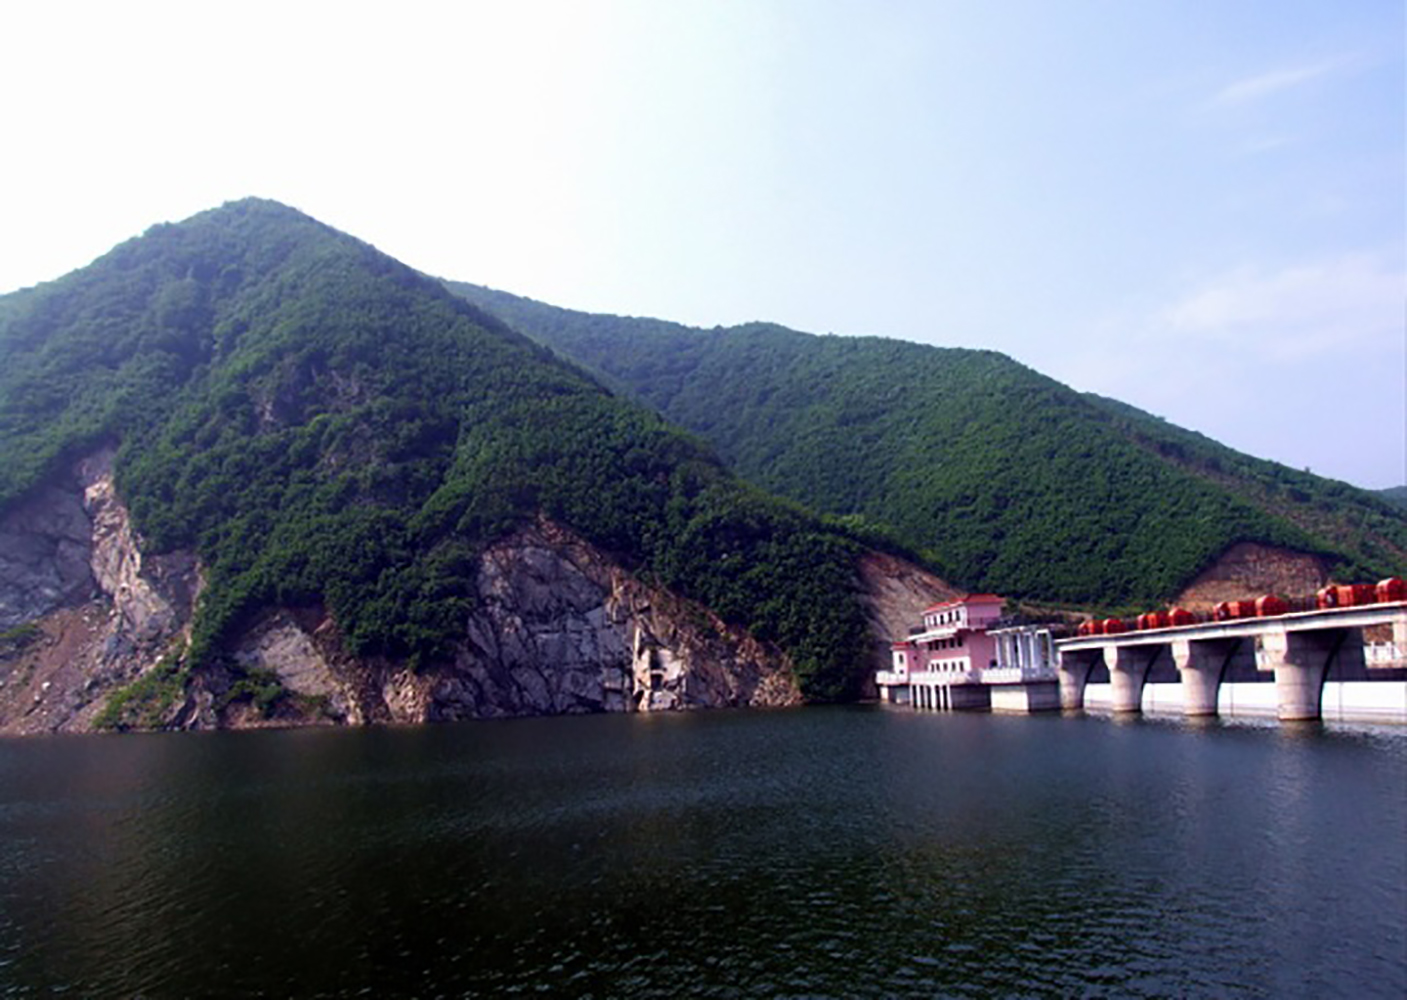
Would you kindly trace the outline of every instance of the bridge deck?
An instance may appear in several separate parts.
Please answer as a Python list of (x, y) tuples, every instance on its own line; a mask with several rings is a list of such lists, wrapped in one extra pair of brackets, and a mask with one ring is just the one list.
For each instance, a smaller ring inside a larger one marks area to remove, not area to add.
[(1193, 639), (1241, 638), (1274, 631), (1305, 631), (1334, 628), (1354, 628), (1393, 623), (1407, 613), (1407, 601), (1364, 606), (1289, 613), (1277, 616), (1248, 618), (1102, 635), (1080, 636), (1056, 640), (1057, 651), (1093, 650), (1115, 645), (1138, 645), (1165, 644), (1176, 640)]

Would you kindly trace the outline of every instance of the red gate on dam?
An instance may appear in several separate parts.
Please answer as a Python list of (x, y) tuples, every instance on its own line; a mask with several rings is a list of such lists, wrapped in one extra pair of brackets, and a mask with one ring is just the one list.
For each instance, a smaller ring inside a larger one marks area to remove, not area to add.
[[(1165, 615), (1123, 632), (1111, 622), (1107, 634), (1083, 634), (1056, 642), (1062, 708), (1107, 708), (1115, 712), (1180, 711), (1188, 716), (1231, 715), (1269, 715), (1285, 721), (1322, 718), (1407, 722), (1407, 599), (1296, 611), (1247, 617), (1191, 623)], [(1391, 633), (1391, 642), (1365, 644), (1365, 630)]]

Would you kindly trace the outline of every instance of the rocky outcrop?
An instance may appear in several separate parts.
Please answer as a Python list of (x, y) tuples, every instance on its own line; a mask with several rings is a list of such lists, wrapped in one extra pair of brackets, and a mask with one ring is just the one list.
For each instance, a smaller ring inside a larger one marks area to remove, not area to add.
[(923, 611), (934, 604), (964, 597), (965, 593), (911, 563), (885, 553), (871, 552), (861, 557), (858, 564), (860, 597), (866, 613), (872, 638), (869, 667), (861, 693), (866, 698), (876, 697), (873, 672), (891, 667), (891, 643), (908, 635), (910, 627), (921, 621)]
[(78, 472), (83, 491), (83, 507), (91, 522), (89, 563), (98, 588), (111, 602), (118, 631), (137, 645), (147, 645), (180, 631), (191, 618), (200, 580), (194, 555), (186, 552), (152, 556), (143, 555), (126, 508), (116, 495), (113, 476), (113, 451), (107, 449), (79, 463)]
[[(281, 708), (285, 718), (361, 723), (441, 721), (478, 718), (798, 703), (800, 696), (790, 664), (780, 651), (725, 623), (700, 606), (642, 582), (591, 545), (560, 526), (541, 521), (496, 543), (480, 555), (477, 575), (478, 605), (467, 618), (463, 639), (447, 660), (415, 672), (396, 662), (347, 656), (334, 622), (321, 609), (279, 610), (262, 617), (236, 645), (234, 657), (246, 672), (277, 676), (296, 704)], [(191, 724), (218, 722), (196, 711)], [(221, 691), (207, 700), (217, 705)]]
[(923, 611), (934, 604), (961, 598), (965, 593), (909, 562), (884, 553), (870, 552), (860, 559), (858, 568), (861, 580), (860, 595), (868, 616), (871, 634), (877, 637), (877, 654), (876, 669), (888, 668), (890, 662), (889, 643), (906, 636), (910, 627), (921, 621)]
[(1174, 603), (1190, 610), (1208, 610), (1220, 601), (1252, 598), (1265, 594), (1293, 596), (1311, 594), (1327, 582), (1329, 568), (1325, 560), (1318, 556), (1251, 543), (1238, 543), (1229, 548), (1213, 565), (1199, 574), (1177, 598)]
[[(4, 623), (33, 622), (39, 633), (16, 652), (0, 661), (0, 733), (88, 730), (109, 696), (158, 662), (188, 627), (200, 582), (195, 558), (183, 553), (154, 557), (142, 555), (126, 509), (113, 489), (112, 450), (105, 449), (77, 464), (70, 477), (43, 490), (7, 516), (0, 526), (0, 552), (7, 554), (0, 598), (9, 614)], [(51, 559), (34, 558), (48, 551)]]
[[(780, 650), (721, 620), (705, 607), (642, 580), (604, 553), (562, 526), (541, 519), (486, 548), (478, 557), (475, 605), (465, 619), (462, 639), (442, 660), (413, 669), (404, 662), (351, 655), (332, 616), (323, 607), (269, 608), (228, 645), (228, 663), (167, 681), (167, 697), (135, 724), (198, 728), (280, 725), (402, 723), (576, 713), (667, 711), (707, 707), (791, 705), (802, 701), (792, 665)], [(146, 674), (143, 684), (163, 677), (185, 646), (200, 587), (200, 569), (191, 554), (145, 555), (113, 483), (111, 450), (81, 461), (68, 481), (41, 493), (0, 522), (6, 556), (0, 587), (9, 622), (35, 622), (39, 632), (0, 660), (0, 733), (90, 730), (108, 700)], [(875, 638), (876, 666), (883, 663), (888, 641), (905, 631), (927, 605), (957, 594), (939, 580), (898, 559), (873, 553), (859, 565), (859, 580)]]
[(76, 477), (63, 484), (44, 488), (0, 518), (0, 630), (12, 628), (63, 607), (83, 603), (98, 594), (90, 563), (91, 527)]
[[(435, 711), (440, 718), (498, 713), (493, 704), (508, 704), (532, 711), (656, 710), (693, 707), (790, 704), (800, 700), (790, 664), (775, 646), (760, 643), (742, 629), (726, 625), (704, 607), (648, 586), (570, 532), (546, 521), (497, 543), (483, 554), (478, 577), (481, 605), (471, 617), (465, 641), (456, 659), (452, 676), (434, 687)], [(541, 664), (558, 665), (552, 673), (541, 672)]]

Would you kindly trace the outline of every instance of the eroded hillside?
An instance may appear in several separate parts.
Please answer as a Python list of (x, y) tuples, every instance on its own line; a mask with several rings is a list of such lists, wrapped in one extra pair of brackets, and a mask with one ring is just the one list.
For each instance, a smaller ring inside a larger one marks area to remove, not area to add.
[[(420, 719), (677, 704), (751, 704), (854, 697), (863, 692), (876, 646), (860, 568), (866, 534), (822, 520), (733, 479), (711, 450), (407, 267), (286, 207), (249, 200), (155, 229), (66, 278), (5, 298), (0, 328), (0, 509), (17, 554), (7, 627), (37, 625), (5, 652), (6, 706), (39, 726), (249, 724), (265, 721)], [(124, 511), (124, 577), (108, 586), (95, 527), (105, 518), (81, 469), (97, 455), (111, 455), (107, 497)], [(158, 596), (166, 565), (184, 567), (189, 614), (177, 600), (145, 630), (124, 623), (138, 583)], [(66, 679), (54, 650), (82, 648), (82, 679)], [(52, 511), (42, 531), (29, 531), (34, 511)]]

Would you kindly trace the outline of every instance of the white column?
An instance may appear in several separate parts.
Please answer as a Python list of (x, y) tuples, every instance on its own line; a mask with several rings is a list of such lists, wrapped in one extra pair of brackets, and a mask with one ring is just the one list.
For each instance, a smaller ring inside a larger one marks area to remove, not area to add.
[(1141, 711), (1142, 690), (1153, 659), (1158, 655), (1159, 646), (1130, 646), (1109, 644), (1105, 649), (1105, 661), (1110, 673), (1112, 711), (1132, 713)]
[(1084, 690), (1095, 663), (1099, 661), (1101, 653), (1097, 648), (1077, 651), (1067, 650), (1061, 653), (1058, 670), (1061, 705), (1062, 709), (1082, 709), (1084, 701)]
[(1171, 645), (1171, 655), (1181, 678), (1184, 712), (1187, 716), (1209, 716), (1217, 714), (1220, 679), (1225, 664), (1238, 640), (1184, 640), (1174, 641)]

